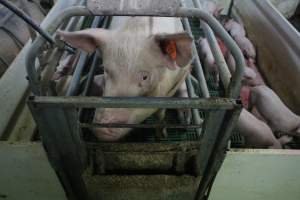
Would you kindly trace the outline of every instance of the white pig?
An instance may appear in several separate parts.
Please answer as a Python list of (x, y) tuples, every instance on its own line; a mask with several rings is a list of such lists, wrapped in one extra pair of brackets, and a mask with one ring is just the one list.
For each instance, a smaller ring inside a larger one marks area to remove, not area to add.
[(282, 147), (280, 143), (275, 137), (272, 131), (268, 125), (262, 121), (261, 121), (254, 116), (250, 113), (247, 110), (243, 109), (238, 120), (237, 125), (237, 130), (245, 137), (246, 143), (248, 147), (257, 148), (267, 148), (278, 149), (282, 148)]
[(300, 117), (293, 113), (281, 100), (275, 92), (266, 86), (262, 85), (252, 88), (251, 87), (250, 101), (250, 105), (256, 107), (259, 112), (264, 118), (275, 133), (279, 132), (285, 133), (292, 136), (300, 137)]
[[(133, 97), (142, 96), (155, 96), (164, 97), (173, 96), (177, 90), (184, 81), (189, 71), (190, 64), (192, 60), (192, 45), (193, 41), (189, 34), (183, 31), (183, 28), (179, 19), (172, 18), (132, 17), (114, 17), (113, 25), (117, 19), (126, 23), (113, 30), (97, 29), (90, 29), (74, 32), (61, 32), (59, 33), (65, 41), (73, 46), (84, 50), (88, 52), (92, 52), (98, 49), (102, 52), (104, 71), (104, 80), (105, 84), (104, 88), (103, 95), (112, 97), (119, 96), (129, 96)], [(107, 108), (96, 110), (94, 122), (101, 123), (141, 123), (149, 116), (158, 111), (157, 109), (144, 109)], [(128, 128), (95, 128), (93, 131), (97, 138), (104, 141), (115, 141), (125, 136), (131, 130)]]
[(237, 44), (240, 48), (247, 60), (248, 59), (250, 58), (255, 60), (256, 58), (256, 51), (254, 46), (250, 40), (246, 37), (244, 37), (234, 36), (233, 38), (236, 42)]
[(244, 28), (244, 26), (237, 22), (232, 19), (231, 19), (227, 21), (224, 26), (227, 31), (229, 32), (232, 37), (244, 37), (246, 36), (246, 32)]
[[(245, 67), (245, 68), (242, 81), (242, 85), (246, 85), (253, 86), (254, 83), (255, 85), (255, 80), (257, 79), (257, 75), (255, 71), (251, 68), (249, 67)], [(235, 73), (236, 67), (236, 63), (234, 59), (234, 58), (230, 52), (229, 52), (225, 55), (225, 59), (231, 74)]]
[(219, 5), (212, 1), (205, 1), (202, 3), (203, 9), (204, 10), (211, 14), (215, 17), (219, 17), (221, 13), (224, 8), (220, 5)]

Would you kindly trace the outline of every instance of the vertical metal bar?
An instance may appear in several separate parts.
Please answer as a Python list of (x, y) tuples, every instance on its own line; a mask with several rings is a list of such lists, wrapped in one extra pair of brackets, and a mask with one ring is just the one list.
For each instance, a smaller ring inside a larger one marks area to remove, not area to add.
[(203, 177), (201, 180), (196, 196), (196, 200), (208, 199), (210, 188), (211, 187), (219, 169), (220, 169), (226, 155), (227, 145), (228, 142), (231, 136), (232, 132), (236, 125), (236, 123), (240, 115), (240, 113), (242, 109), (241, 108), (237, 108), (232, 111), (227, 111), (226, 116), (225, 114), (225, 119), (221, 127), (220, 133), (217, 141), (214, 147), (212, 154), (210, 158)]
[[(83, 96), (86, 96), (92, 83), (96, 69), (98, 63), (99, 64), (100, 57), (99, 56), (100, 54), (97, 50), (94, 55), (92, 63), (90, 68), (90, 72), (89, 72), (86, 84), (83, 92)], [(111, 17), (106, 17), (103, 22), (103, 28), (108, 28), (110, 24), (111, 20)]]
[(48, 63), (43, 73), (42, 77), (43, 77), (41, 81), (41, 95), (42, 95), (46, 96), (49, 88), (49, 83), (52, 77), (55, 72), (57, 64), (58, 64), (59, 60), (60, 57), (64, 50), (56, 48), (52, 51), (52, 53), (50, 57), (48, 57), (49, 62), (46, 63)]
[[(38, 125), (42, 137), (42, 141), (48, 154), (49, 159), (53, 167), (60, 177), (66, 187), (67, 191), (70, 195), (70, 199), (88, 199), (88, 194), (82, 176), (84, 165), (83, 155), (78, 152), (84, 152), (84, 148), (80, 145), (79, 130), (77, 119), (77, 113), (76, 109), (69, 109), (64, 111), (60, 108), (48, 108), (50, 107), (36, 108), (34, 101), (35, 100), (29, 99), (28, 104)], [(69, 116), (73, 114), (73, 118)]]
[[(206, 81), (203, 71), (203, 70), (198, 53), (197, 49), (196, 48), (195, 44), (192, 45), (194, 56), (195, 54), (194, 60), (196, 76), (197, 79), (199, 84), (199, 88), (201, 89), (202, 96), (206, 98), (210, 97)], [(183, 18), (182, 20), (184, 28), (186, 29), (189, 34), (193, 37), (193, 36), (192, 32), (191, 27), (187, 18)], [(182, 6), (185, 7), (185, 3), (184, 0), (182, 0)]]
[(204, 175), (205, 170), (206, 168), (214, 146), (219, 133), (226, 111), (222, 111), (214, 110), (209, 112), (205, 114), (207, 115), (205, 119), (202, 131), (202, 141), (201, 148), (199, 151), (198, 155), (197, 155), (199, 159), (199, 166), (198, 164), (199, 169), (198, 170), (200, 175)]
[[(186, 80), (187, 88), (189, 97), (192, 97), (193, 98), (198, 96), (195, 94), (194, 88), (192, 84), (191, 77), (191, 75), (189, 75)], [(199, 125), (203, 123), (203, 119), (201, 119), (199, 112), (199, 110), (197, 109), (192, 109), (192, 114), (194, 122), (197, 125)], [(201, 134), (201, 130), (202, 129), (198, 128), (196, 130), (198, 136), (202, 135)]]
[[(230, 83), (231, 75), (225, 60), (223, 56), (217, 41), (213, 31), (212, 30), (206, 22), (200, 21), (201, 25), (202, 26), (206, 37), (208, 41), (215, 59), (217, 65), (219, 69), (221, 80), (224, 86), (226, 91), (227, 91)], [(196, 8), (198, 8), (202, 9), (202, 7), (199, 1), (200, 0), (193, 0), (193, 2)]]

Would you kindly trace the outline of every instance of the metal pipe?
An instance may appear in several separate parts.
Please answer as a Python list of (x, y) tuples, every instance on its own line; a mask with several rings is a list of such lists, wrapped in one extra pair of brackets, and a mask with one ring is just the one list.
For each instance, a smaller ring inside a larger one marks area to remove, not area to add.
[(96, 53), (94, 55), (90, 69), (89, 73), (88, 74), (88, 78), (87, 78), (85, 87), (83, 92), (83, 96), (86, 96), (88, 93), (91, 85), (94, 78), (94, 76), (98, 62), (99, 58), (97, 54), (97, 50)]
[[(203, 96), (203, 97), (207, 98), (210, 97), (209, 90), (208, 92), (208, 87), (206, 81), (203, 71), (203, 68), (201, 64), (197, 49), (194, 43), (193, 43), (192, 47), (194, 55), (194, 60), (196, 76), (197, 79), (199, 84), (199, 87)], [(192, 36), (193, 36), (190, 24), (187, 18), (183, 18), (183, 24), (186, 31)], [(186, 7), (184, 0), (181, 1), (183, 7)]]
[(202, 178), (197, 191), (195, 199), (200, 200), (205, 199), (209, 199), (204, 196), (208, 197), (209, 193), (207, 193), (207, 190), (211, 191), (209, 187), (212, 187), (212, 182), (217, 173), (221, 167), (222, 164), (225, 157), (227, 148), (227, 144), (231, 136), (232, 132), (236, 126), (236, 122), (238, 119), (240, 115), (242, 108), (243, 107), (239, 106), (234, 109), (234, 110), (230, 112), (225, 116), (227, 120), (224, 120), (222, 127), (224, 131), (222, 135), (219, 135), (218, 139), (215, 144), (209, 160)]
[[(88, 93), (93, 80), (97, 65), (99, 63), (99, 59), (101, 58), (98, 57), (99, 53), (96, 49), (96, 51), (94, 55), (93, 59), (88, 76), (85, 87), (83, 92), (83, 96), (86, 96)], [(106, 17), (103, 22), (103, 28), (108, 28), (109, 25), (111, 20), (110, 19), (109, 17)]]
[[(214, 33), (207, 23), (200, 21), (201, 26), (202, 26), (206, 37), (208, 41), (213, 54), (220, 73), (221, 80), (224, 86), (226, 91), (228, 91), (228, 87), (230, 83), (231, 75), (223, 55), (221, 51)], [(199, 1), (200, 0), (193, 0), (194, 6), (197, 8), (202, 9), (202, 7)]]
[[(194, 98), (198, 96), (195, 93), (194, 88), (192, 84), (191, 77), (191, 75), (189, 75), (186, 80), (187, 87), (189, 96), (190, 97)], [(203, 123), (203, 119), (201, 119), (199, 112), (199, 110), (197, 109), (192, 109), (192, 113), (193, 119), (195, 124), (199, 125)], [(200, 136), (201, 134), (201, 129), (196, 129), (197, 135)]]
[(102, 124), (98, 123), (94, 123), (90, 124), (86, 123), (80, 123), (80, 127), (87, 128), (140, 128), (144, 129), (155, 128), (161, 128), (176, 129), (195, 128), (201, 128), (202, 126), (200, 123), (199, 125), (193, 124), (163, 124), (165, 123), (157, 124), (159, 123), (151, 124), (129, 124), (111, 123), (106, 123)]
[(168, 109), (185, 108), (192, 108), (204, 110), (225, 110), (232, 109), (238, 106), (236, 100), (224, 98), (211, 98), (207, 99), (203, 98), (186, 98), (164, 97), (70, 97), (66, 97), (36, 96), (32, 96), (27, 100), (36, 106), (60, 107), (77, 108), (164, 108)]

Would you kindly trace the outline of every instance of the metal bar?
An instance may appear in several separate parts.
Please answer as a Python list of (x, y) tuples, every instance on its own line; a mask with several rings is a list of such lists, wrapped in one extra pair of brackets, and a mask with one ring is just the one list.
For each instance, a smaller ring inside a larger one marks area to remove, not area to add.
[(195, 128), (201, 128), (202, 126), (202, 124), (162, 124), (157, 123), (153, 124), (129, 124), (111, 123), (106, 123), (102, 124), (98, 123), (94, 123), (90, 124), (86, 123), (80, 123), (80, 126), (86, 128), (96, 128), (94, 127), (101, 128), (141, 128), (145, 129), (152, 128), (163, 128), (176, 129)]
[[(77, 117), (67, 117), (66, 113), (62, 109), (58, 108), (44, 108), (42, 109), (34, 107), (35, 106), (29, 102), (29, 106), (36, 122), (37, 122), (42, 138), (43, 143), (51, 164), (61, 179), (62, 183), (66, 188), (69, 199), (87, 199), (88, 195), (82, 176), (84, 165), (81, 152), (85, 152), (84, 151), (78, 142), (79, 135), (78, 131), (80, 130), (77, 123)], [(68, 108), (68, 116), (71, 112), (76, 115), (77, 111), (75, 109), (69, 110)]]
[(29, 102), (33, 103), (36, 107), (45, 106), (53, 107), (57, 108), (59, 107), (82, 108), (165, 108), (169, 109), (182, 108), (195, 108), (203, 110), (223, 110), (232, 109), (238, 105), (235, 100), (231, 99), (217, 98), (202, 99), (196, 98), (186, 98), (164, 97), (52, 97), (34, 96), (29, 97)]
[[(87, 80), (83, 93), (83, 96), (86, 96), (88, 94), (90, 86), (91, 86), (93, 80), (97, 65), (99, 62), (99, 58), (100, 60), (99, 56), (98, 58), (99, 52), (96, 50), (90, 69)], [(103, 22), (103, 28), (108, 28), (108, 25), (109, 27), (111, 21), (110, 17), (106, 17)]]
[[(187, 88), (189, 96), (190, 97), (194, 98), (198, 96), (195, 93), (194, 88), (192, 84), (191, 78), (191, 74), (190, 76), (189, 74), (186, 80)], [(199, 125), (203, 123), (203, 119), (201, 119), (199, 112), (197, 109), (192, 109), (192, 113), (193, 119), (195, 124)], [(196, 129), (197, 134), (198, 136), (201, 135), (201, 131), (200, 129)]]
[(212, 111), (208, 113), (207, 114), (206, 119), (203, 126), (202, 140), (201, 149), (200, 149), (198, 154), (199, 160), (198, 169), (199, 175), (203, 176), (206, 168), (214, 146), (216, 141), (216, 139), (219, 133), (222, 122), (224, 118), (225, 112), (224, 110), (219, 110), (217, 111)]
[(41, 81), (41, 94), (46, 96), (48, 91), (49, 85), (49, 81), (50, 81), (52, 77), (55, 72), (56, 67), (63, 52), (63, 50), (56, 48), (52, 51), (52, 55), (48, 58), (47, 64), (48, 63), (43, 74), (43, 77)]
[[(210, 97), (209, 90), (208, 92), (208, 87), (206, 81), (203, 71), (203, 70), (198, 53), (197, 49), (194, 43), (193, 43), (192, 47), (194, 55), (194, 61), (196, 76), (197, 79), (199, 84), (199, 88), (201, 89), (201, 94), (206, 98)], [(190, 24), (187, 18), (183, 18), (183, 24), (186, 31), (192, 36), (193, 36)], [(185, 7), (186, 7), (184, 0), (182, 0), (182, 6)]]
[[(212, 30), (206, 22), (200, 21), (201, 26), (202, 26), (206, 37), (208, 41), (213, 54), (220, 73), (221, 80), (224, 86), (226, 91), (228, 92), (228, 87), (230, 83), (231, 75), (223, 55), (221, 51), (213, 31)], [(193, 0), (194, 6), (197, 8), (202, 9), (202, 7), (199, 1), (200, 0)]]
[(92, 82), (94, 78), (94, 76), (98, 62), (99, 59), (97, 51), (96, 52), (94, 55), (90, 69), (86, 83), (83, 93), (83, 96), (86, 96), (88, 94), (90, 87), (92, 84)]
[(221, 130), (225, 130), (224, 131), (220, 131), (220, 133), (215, 145), (207, 166), (206, 167), (203, 178), (202, 178), (197, 192), (196, 197), (197, 200), (208, 199), (209, 193), (207, 193), (207, 190), (210, 191), (210, 187), (212, 187), (213, 182), (214, 178), (221, 167), (222, 164), (226, 155), (227, 148), (227, 144), (236, 125), (236, 123), (240, 115), (242, 108), (240, 107), (226, 113), (225, 118), (228, 120), (224, 120)]

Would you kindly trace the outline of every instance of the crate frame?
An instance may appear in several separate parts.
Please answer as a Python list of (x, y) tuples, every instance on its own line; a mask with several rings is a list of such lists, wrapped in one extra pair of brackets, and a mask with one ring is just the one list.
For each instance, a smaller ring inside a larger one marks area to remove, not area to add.
[[(87, 97), (61, 97), (41, 96), (41, 75), (35, 63), (37, 55), (44, 47), (46, 41), (40, 36), (35, 39), (26, 57), (26, 67), (28, 74), (28, 78), (32, 92), (35, 96), (29, 97), (28, 104), (41, 133), (42, 137), (42, 141), (47, 153), (50, 163), (57, 173), (63, 184), (71, 199), (87, 199), (89, 195), (86, 187), (82, 178), (83, 173), (87, 163), (87, 153), (85, 145), (80, 136), (80, 126), (78, 108), (136, 108), (190, 108), (208, 111), (208, 115), (203, 125), (201, 141), (201, 147), (197, 155), (198, 161), (195, 165), (196, 170), (195, 175), (203, 177), (198, 188), (196, 199), (203, 199), (207, 190), (212, 183), (225, 157), (228, 141), (234, 128), (242, 108), (240, 101), (235, 100), (238, 96), (245, 64), (243, 55), (233, 40), (216, 19), (202, 10), (193, 8), (184, 8), (179, 6), (178, 2), (173, 4), (166, 0), (162, 1), (159, 9), (124, 8), (120, 9), (113, 7), (109, 9), (104, 9), (100, 6), (95, 6), (99, 1), (92, 1), (87, 1), (87, 6), (76, 6), (68, 8), (54, 18), (52, 23), (47, 27), (47, 31), (51, 34), (55, 32), (61, 23), (74, 16), (144, 16), (167, 17), (196, 17), (206, 22), (220, 37), (231, 52), (237, 63), (236, 71), (232, 76), (231, 80), (227, 89), (226, 98), (160, 98), (156, 97), (146, 98), (141, 97), (135, 98), (105, 97), (101, 98)], [(64, 48), (63, 43), (56, 43), (60, 48)], [(145, 0), (130, 0), (134, 2), (145, 2)], [(197, 80), (202, 88), (201, 84), (201, 80)], [(110, 1), (102, 1), (105, 2), (114, 4)], [(112, 2), (119, 2), (115, 0)]]

